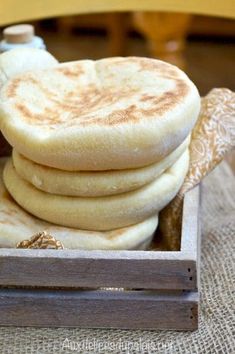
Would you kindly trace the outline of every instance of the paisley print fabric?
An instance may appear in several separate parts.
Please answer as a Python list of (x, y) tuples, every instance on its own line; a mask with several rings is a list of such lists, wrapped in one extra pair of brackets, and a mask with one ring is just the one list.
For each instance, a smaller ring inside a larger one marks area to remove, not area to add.
[(183, 199), (185, 193), (202, 181), (203, 178), (221, 162), (228, 151), (235, 147), (235, 93), (228, 89), (224, 88), (218, 88), (210, 91), (202, 100), (201, 110), (199, 118), (193, 130), (190, 148), (190, 165), (189, 170), (183, 185), (175, 198), (160, 214), (160, 226), (163, 236), (167, 242), (169, 249), (176, 250), (180, 248), (180, 241)]

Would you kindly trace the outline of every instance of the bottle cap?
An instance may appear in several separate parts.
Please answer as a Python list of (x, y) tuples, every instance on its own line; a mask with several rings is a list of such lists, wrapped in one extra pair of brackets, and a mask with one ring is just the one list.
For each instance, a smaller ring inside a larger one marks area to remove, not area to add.
[(9, 43), (19, 44), (22, 43), (26, 43), (31, 42), (34, 36), (34, 28), (32, 25), (28, 24), (20, 24), (22, 25), (18, 25), (10, 26), (4, 29), (3, 32), (4, 39)]

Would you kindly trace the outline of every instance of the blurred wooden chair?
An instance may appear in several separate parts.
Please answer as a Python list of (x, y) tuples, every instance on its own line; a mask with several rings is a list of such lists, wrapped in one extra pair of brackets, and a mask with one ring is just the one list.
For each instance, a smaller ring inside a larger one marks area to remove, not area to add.
[(107, 32), (108, 42), (108, 50), (109, 56), (122, 56), (126, 54), (127, 40), (128, 27), (130, 15), (129, 13), (117, 12), (110, 13), (102, 13), (79, 15), (66, 16), (60, 17), (56, 19), (57, 28), (60, 34), (67, 36), (71, 34), (72, 30), (79, 29), (84, 28), (82, 29), (104, 30)]
[(138, 12), (133, 14), (133, 18), (136, 29), (140, 31), (146, 40), (151, 56), (171, 63), (185, 70), (185, 61), (184, 52), (188, 30), (191, 22), (192, 17), (190, 14), (170, 12)]
[(141, 33), (146, 40), (150, 56), (164, 60), (183, 68), (184, 68), (184, 49), (188, 30), (192, 16), (188, 14), (161, 12), (138, 12), (130, 13), (114, 12), (112, 13), (107, 13), (83, 15), (65, 16), (57, 18), (56, 22), (59, 33), (62, 35), (68, 36), (73, 30), (78, 28), (93, 29), (99, 29), (106, 30), (108, 37), (108, 51), (110, 56), (115, 56), (126, 55), (128, 42), (127, 39), (129, 29), (134, 29)]
[(170, 62), (184, 68), (184, 62), (182, 54), (185, 44), (185, 39), (190, 21), (190, 14), (214, 15), (222, 17), (235, 18), (235, 0), (212, 1), (198, 0), (172, 0), (168, 1), (164, 0), (130, 0), (126, 1), (114, 0), (46, 0), (36, 1), (25, 0), (19, 4), (18, 0), (2, 0), (0, 3), (0, 26), (19, 22), (60, 16), (80, 14), (106, 12), (120, 12), (117, 14), (110, 15), (109, 33), (110, 51), (111, 55), (120, 55), (124, 51), (125, 45), (125, 25), (122, 15), (119, 13), (125, 11), (130, 11), (134, 12), (134, 22), (136, 27), (144, 36), (147, 40), (151, 55)]

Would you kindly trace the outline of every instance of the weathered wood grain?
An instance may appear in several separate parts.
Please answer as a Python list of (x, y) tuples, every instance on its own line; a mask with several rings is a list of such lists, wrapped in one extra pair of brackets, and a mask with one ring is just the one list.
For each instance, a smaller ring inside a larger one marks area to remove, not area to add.
[(181, 244), (181, 251), (186, 252), (190, 252), (193, 259), (197, 259), (198, 237), (199, 229), (199, 225), (200, 219), (199, 221), (200, 199), (200, 188), (198, 185), (185, 195), (184, 199), (182, 227)]
[(202, 187), (200, 183), (199, 193), (198, 196), (199, 200), (198, 205), (199, 203), (198, 216), (198, 225), (197, 244), (197, 260), (196, 264), (197, 278), (197, 288), (200, 295), (201, 281), (201, 276), (200, 278), (201, 270), (201, 242), (202, 232), (201, 213), (201, 207), (202, 191)]
[[(56, 286), (67, 287), (115, 287), (134, 288), (157, 289), (196, 289), (196, 264), (195, 260), (190, 260), (190, 254), (185, 258), (173, 252), (162, 257), (158, 258), (156, 252), (146, 252), (144, 251), (115, 253), (111, 252), (65, 252), (61, 251), (51, 252), (36, 251), (34, 252), (25, 250), (21, 251), (1, 250), (0, 255), (0, 285)], [(188, 268), (192, 270), (189, 278)]]
[(0, 325), (9, 326), (23, 326), (64, 327), (101, 328), (108, 327), (110, 328), (153, 329), (195, 330), (198, 325), (198, 294), (195, 292), (167, 292), (145, 291), (79, 291), (32, 290), (0, 289)]

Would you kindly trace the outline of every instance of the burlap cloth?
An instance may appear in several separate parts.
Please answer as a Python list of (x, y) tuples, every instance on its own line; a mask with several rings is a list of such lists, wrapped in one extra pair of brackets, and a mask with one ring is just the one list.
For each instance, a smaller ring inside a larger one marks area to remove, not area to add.
[(199, 330), (191, 332), (157, 331), (100, 330), (67, 328), (51, 329), (17, 328), (0, 328), (0, 354), (24, 354), (71, 353), (75, 352), (82, 353), (178, 353), (193, 354), (197, 353), (208, 354), (224, 353), (225, 354), (234, 353), (235, 347), (234, 333), (235, 329), (234, 301), (235, 279), (234, 259), (235, 215), (235, 180), (231, 170), (225, 162), (215, 169), (203, 182), (202, 214), (202, 248), (201, 271), (201, 302)]

